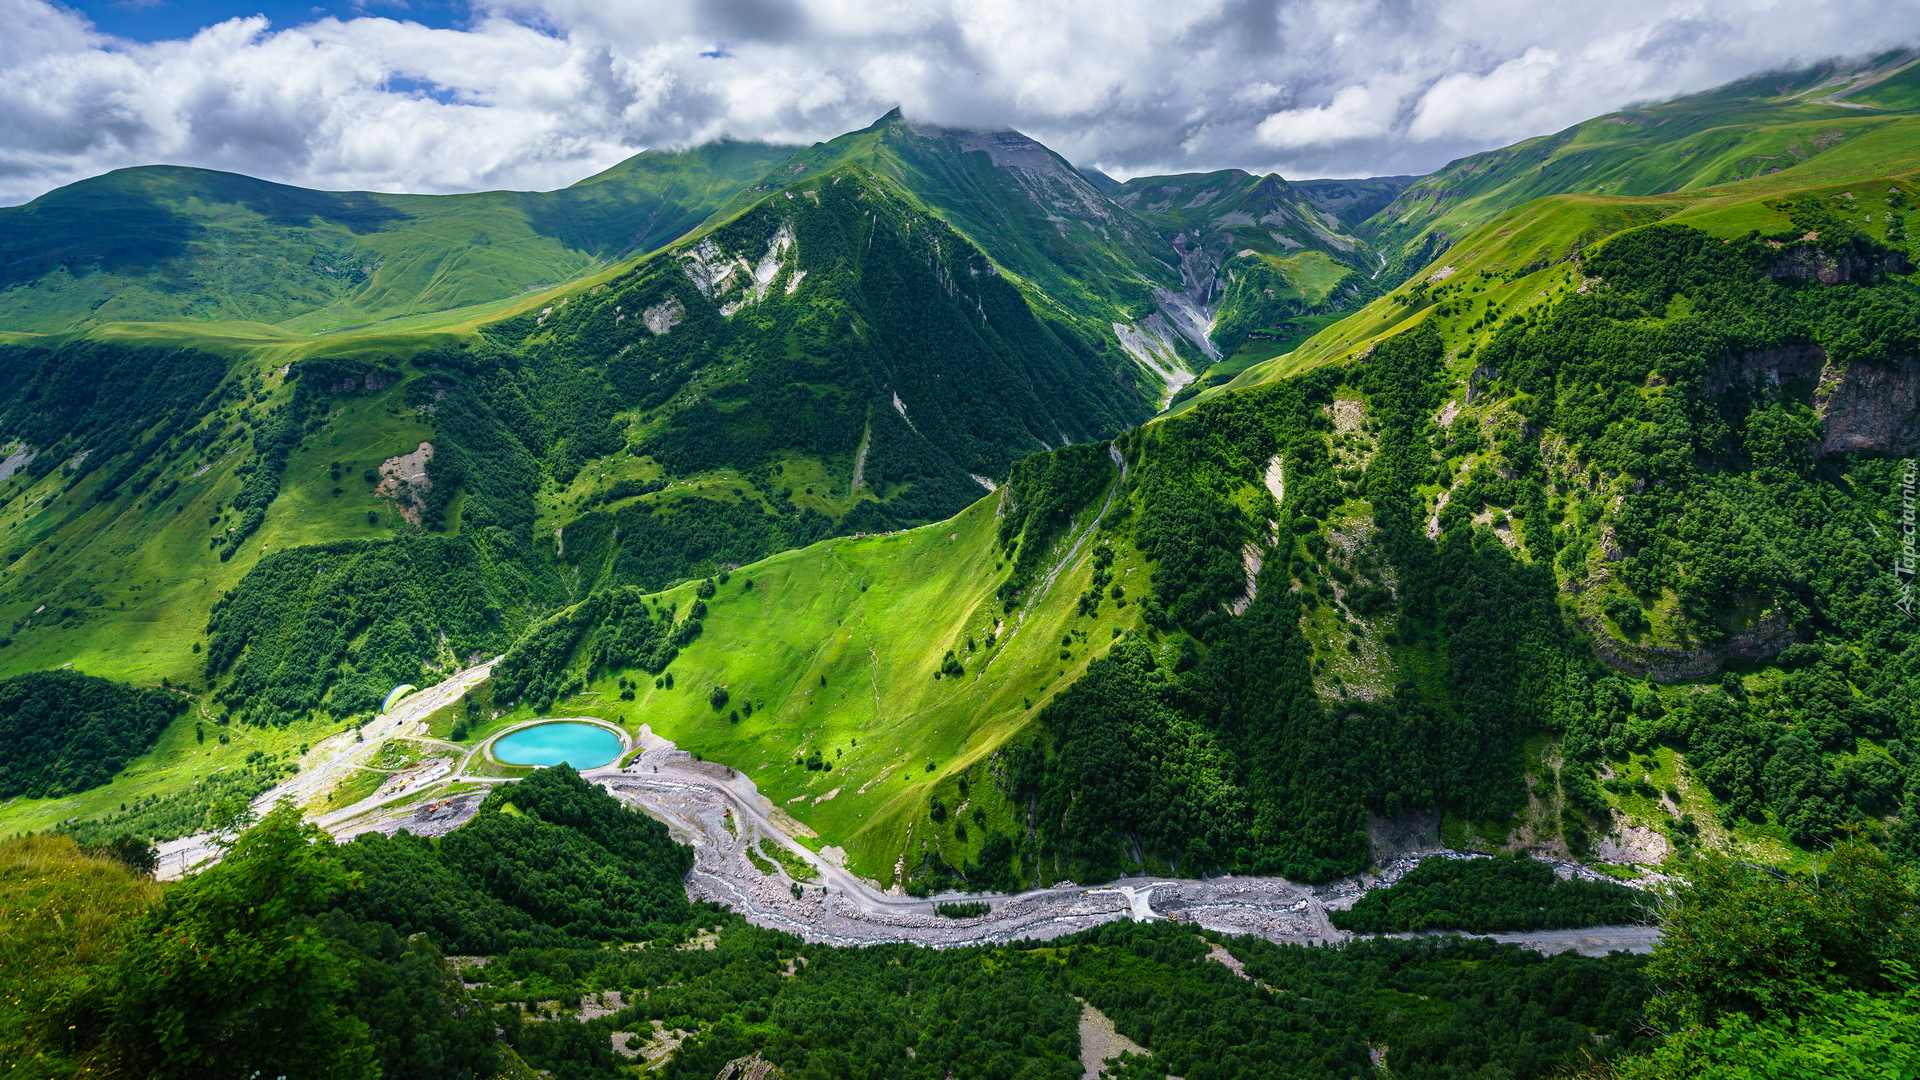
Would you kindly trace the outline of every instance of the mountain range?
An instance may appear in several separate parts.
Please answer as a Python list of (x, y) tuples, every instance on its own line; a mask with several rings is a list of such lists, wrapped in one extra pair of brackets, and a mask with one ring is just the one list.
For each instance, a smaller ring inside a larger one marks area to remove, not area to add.
[(1807, 872), (1853, 837), (1907, 867), (1920, 857), (1920, 636), (1907, 612), (1901, 500), (1920, 441), (1920, 299), (1911, 222), (1920, 193), (1920, 64), (1911, 52), (1758, 77), (1458, 160), (1428, 176), (1296, 181), (1233, 170), (1112, 180), (1016, 132), (941, 128), (894, 114), (806, 149), (731, 142), (641, 155), (559, 192), (424, 196), (317, 192), (175, 166), (118, 170), (0, 213), (0, 831), (180, 840), (321, 764), (325, 740), (383, 728), (399, 688), (456, 681), (419, 730), (352, 744), (360, 772), (299, 790), (308, 816), (454, 800), (527, 772), (468, 750), (533, 719), (587, 717), (750, 781), (796, 845), (896, 896), (1005, 893), (1130, 876), (1275, 875), (1310, 883), (1369, 873), (1407, 848), (1548, 856), (1650, 887), (1694, 856)]

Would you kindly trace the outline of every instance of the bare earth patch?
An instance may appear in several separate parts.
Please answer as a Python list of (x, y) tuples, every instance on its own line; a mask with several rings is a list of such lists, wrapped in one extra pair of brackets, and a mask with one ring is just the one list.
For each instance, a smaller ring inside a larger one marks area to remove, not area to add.
[(1242, 978), (1251, 978), (1245, 974), (1244, 963), (1218, 944), (1211, 944), (1208, 959), (1221, 964), (1229, 969)]
[(1117, 1032), (1111, 1019), (1082, 1000), (1082, 1014), (1079, 1022), (1080, 1056), (1083, 1067), (1083, 1080), (1097, 1080), (1106, 1062), (1119, 1057), (1123, 1053), (1132, 1053), (1139, 1056), (1150, 1056), (1150, 1051)]
[(375, 490), (376, 495), (394, 500), (401, 515), (409, 524), (418, 524), (432, 486), (427, 474), (427, 467), (433, 457), (434, 447), (430, 442), (421, 442), (415, 451), (387, 459), (379, 467), (379, 473), (382, 478)]
[(1634, 825), (1623, 829), (1616, 835), (1602, 838), (1597, 845), (1597, 858), (1602, 862), (1659, 865), (1672, 850), (1666, 838), (1652, 828)]

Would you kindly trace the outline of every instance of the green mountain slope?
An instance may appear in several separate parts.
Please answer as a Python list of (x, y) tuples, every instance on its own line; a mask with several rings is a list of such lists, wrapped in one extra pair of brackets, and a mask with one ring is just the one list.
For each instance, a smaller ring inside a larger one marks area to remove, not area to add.
[(1235, 377), (1251, 363), (1281, 353), (1333, 318), (1374, 298), (1381, 261), (1366, 242), (1348, 233), (1349, 228), (1406, 186), (1399, 178), (1353, 181), (1321, 181), (1298, 188), (1276, 175), (1254, 176), (1237, 169), (1210, 173), (1139, 177), (1120, 186), (1113, 198), (1156, 227), (1179, 256), (1188, 292), (1165, 298), (1169, 313), (1188, 333), (1208, 339), (1214, 364), (1174, 399), (1174, 403)]
[(775, 513), (839, 519), (845, 527), (872, 530), (944, 517), (970, 502), (1017, 458), (1037, 450), (1111, 434), (1147, 416), (1152, 406), (1135, 390), (1135, 367), (1121, 350), (1060, 313), (1033, 305), (982, 251), (900, 189), (856, 166), (843, 166), (762, 199), (754, 207), (552, 307), (489, 327), (488, 336), (537, 360), (603, 378), (622, 406), (638, 412), (633, 450), (659, 464), (669, 479), (727, 469), (748, 478)]
[(945, 517), (971, 503), (1020, 456), (1117, 432), (1151, 414), (1127, 356), (1056, 314), (1036, 311), (983, 254), (887, 182), (848, 166), (773, 196), (714, 230), (474, 333), (372, 334), (234, 341), (126, 330), (0, 346), (6, 474), (0, 497), (10, 547), (0, 581), (0, 614), (15, 620), (1, 664), (20, 671), (74, 662), (86, 670), (172, 676), (202, 647), (240, 715), (286, 722), (314, 711), (344, 716), (368, 709), (389, 688), (504, 649), (532, 619), (608, 584), (657, 588), (839, 533), (883, 531)]
[(979, 247), (1042, 307), (1074, 319), (1083, 335), (1116, 343), (1137, 363), (1142, 389), (1168, 395), (1191, 380), (1193, 372), (1220, 357), (1211, 335), (1214, 310), (1210, 266), (1191, 266), (1183, 241), (1115, 202), (1121, 189), (1107, 177), (1090, 178), (1049, 149), (1019, 132), (944, 128), (905, 120), (896, 109), (869, 127), (802, 151), (719, 213), (722, 217), (787, 182), (853, 163), (893, 182)]
[(896, 109), (866, 128), (800, 151), (758, 185), (736, 196), (723, 215), (795, 178), (813, 176), (854, 163), (901, 186), (982, 249), (1000, 266), (1030, 283), (1068, 311), (1097, 320), (1145, 316), (1153, 311), (1150, 288), (1180, 286), (1177, 258), (1153, 230), (1119, 209), (1059, 155), (1018, 132), (944, 128), (908, 121)]
[[(910, 540), (846, 542), (741, 571), (756, 587), (714, 600), (708, 631), (680, 660), (696, 693), (640, 688), (639, 713), (691, 747), (744, 768), (802, 819), (882, 881), (1000, 883), (1237, 866), (1318, 877), (1365, 859), (1364, 815), (1438, 804), (1453, 842), (1578, 852), (1715, 847), (1791, 865), (1847, 827), (1909, 846), (1911, 774), (1913, 627), (1897, 606), (1899, 458), (1919, 446), (1912, 240), (1914, 152), (1904, 178), (1860, 173), (1819, 190), (1723, 189), (1657, 226), (1629, 200), (1553, 199), (1489, 226), (1485, 239), (1511, 241), (1430, 284), (1415, 321), (1373, 329), (1365, 359), (1221, 396), (1121, 440), (1130, 472), (1010, 488), (991, 499), (1012, 532), (986, 529), (987, 507)], [(886, 601), (939, 549), (975, 587), (938, 612)], [(1584, 261), (1528, 271), (1543, 235), (1597, 230)], [(747, 685), (756, 710), (736, 723), (707, 709), (699, 687)], [(989, 594), (1037, 545), (1046, 591)], [(1062, 507), (1036, 535), (1007, 509), (1029, 503)], [(775, 622), (806, 629), (786, 647), (754, 650)], [(835, 770), (807, 770), (799, 757), (818, 748)], [(814, 585), (827, 571), (866, 591)], [(956, 824), (934, 805), (971, 807)], [(950, 654), (963, 673), (936, 680)]]
[(218, 320), (275, 323), (306, 333), (493, 300), (579, 275), (632, 252), (644, 252), (685, 234), (727, 198), (791, 152), (767, 145), (724, 142), (682, 152), (646, 152), (569, 188), (544, 193), (498, 192), (445, 196), (310, 191), (227, 173), (167, 166), (125, 169), (50, 192), (26, 205), (0, 209), (0, 327), (47, 332), (117, 321)]
[[(653, 256), (447, 332), (187, 339), (173, 328), (115, 329), (6, 346), (0, 616), (12, 621), (0, 672), (53, 669), (191, 685), (198, 703), (110, 785), (0, 809), (0, 829), (111, 817), (126, 798), (188, 800), (220, 764), (259, 779), (314, 737), (365, 716), (393, 682), (424, 682), (495, 651), (508, 657), (463, 713), (478, 737), (536, 715), (591, 715), (657, 732), (744, 773), (863, 875), (913, 891), (1232, 870), (1323, 880), (1366, 864), (1369, 820), (1438, 810), (1448, 843), (1637, 862), (1705, 846), (1788, 866), (1852, 828), (1912, 857), (1915, 632), (1898, 609), (1898, 460), (1920, 448), (1920, 286), (1913, 280), (1918, 118), (1893, 117), (1787, 171), (1664, 196), (1555, 195), (1506, 212), (1454, 244), (1443, 260), (1333, 327), (1152, 424), (1127, 354), (917, 192), (854, 160), (778, 183)], [(885, 122), (862, 139), (922, 139)]]
[(1417, 181), (1358, 229), (1390, 258), (1389, 285), (1405, 280), (1445, 248), (1504, 211), (1543, 196), (1574, 193), (1635, 196), (1692, 190), (1787, 170), (1870, 134), (1920, 103), (1911, 87), (1920, 84), (1920, 57), (1909, 51), (1874, 58), (1855, 69), (1824, 65), (1795, 72), (1757, 75), (1709, 92), (1595, 118), (1558, 132), (1459, 160)]

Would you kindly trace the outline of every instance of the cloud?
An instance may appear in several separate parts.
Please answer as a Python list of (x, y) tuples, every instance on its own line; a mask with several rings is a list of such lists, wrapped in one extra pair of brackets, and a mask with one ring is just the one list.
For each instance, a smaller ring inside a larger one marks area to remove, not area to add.
[(1449, 138), (1507, 137), (1520, 133), (1535, 133), (1554, 122), (1559, 60), (1554, 52), (1533, 47), (1521, 56), (1499, 65), (1485, 74), (1458, 72), (1443, 76), (1425, 90), (1407, 127), (1406, 136), (1417, 141), (1433, 141)]
[(375, 14), (279, 27), (257, 17), (224, 21), (183, 40), (136, 42), (106, 38), (71, 9), (42, 0), (0, 0), (0, 202), (10, 203), (115, 167), (161, 162), (226, 169), (314, 187), (427, 191), (559, 187), (649, 146), (681, 146), (724, 136), (804, 144), (864, 125), (895, 104), (917, 118), (958, 125), (1018, 127), (1080, 162), (1120, 175), (1236, 166), (1305, 177), (1430, 171), (1454, 156), (1552, 130), (1629, 104), (1707, 88), (1751, 72), (1920, 42), (1920, 9), (1868, 0), (1790, 6), (1783, 0), (1620, 0), (1608, 5), (1541, 5), (1535, 0), (910, 0), (651, 0), (645, 5), (583, 0), (476, 0), (461, 29), (438, 29)]
[(1366, 86), (1349, 86), (1337, 92), (1330, 103), (1315, 107), (1291, 109), (1273, 113), (1258, 124), (1254, 133), (1266, 145), (1277, 148), (1323, 147), (1385, 135), (1393, 128), (1395, 103), (1389, 95), (1377, 92)]

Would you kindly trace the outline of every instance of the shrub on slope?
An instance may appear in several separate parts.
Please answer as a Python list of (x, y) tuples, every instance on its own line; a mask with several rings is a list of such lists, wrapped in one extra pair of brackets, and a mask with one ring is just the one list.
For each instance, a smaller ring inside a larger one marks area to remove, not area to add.
[(104, 784), (132, 758), (146, 751), (170, 721), (187, 708), (185, 698), (164, 690), (137, 688), (69, 670), (31, 673), (0, 681), (0, 799), (23, 795), (32, 798), (64, 795)]
[(444, 950), (463, 953), (498, 953), (514, 947), (594, 940), (642, 939), (689, 915), (681, 884), (693, 861), (689, 849), (673, 842), (662, 824), (628, 808), (566, 766), (538, 771), (524, 781), (495, 789), (472, 821), (437, 842), (409, 835), (366, 834), (340, 849), (343, 865), (362, 874), (362, 888), (346, 895), (342, 906), (356, 917), (390, 923), (402, 934), (424, 933)]
[(1389, 888), (1367, 892), (1350, 910), (1330, 912), (1331, 921), (1340, 929), (1363, 933), (1439, 930), (1463, 930), (1475, 933), (1556, 929), (1636, 922), (1646, 919), (1649, 897), (1638, 891), (1614, 883), (1560, 879), (1548, 864), (1525, 858), (1466, 859), (1428, 858)]

